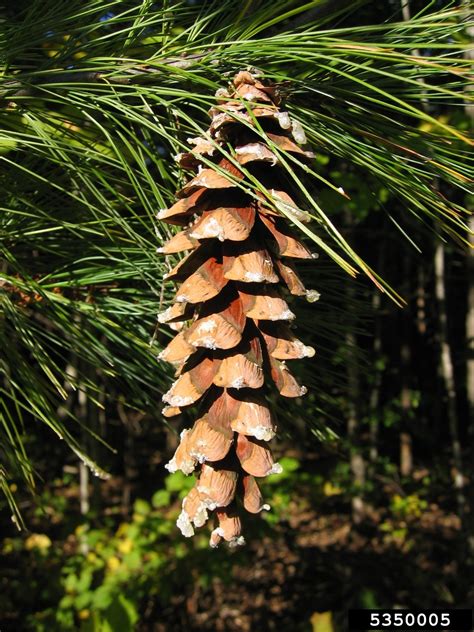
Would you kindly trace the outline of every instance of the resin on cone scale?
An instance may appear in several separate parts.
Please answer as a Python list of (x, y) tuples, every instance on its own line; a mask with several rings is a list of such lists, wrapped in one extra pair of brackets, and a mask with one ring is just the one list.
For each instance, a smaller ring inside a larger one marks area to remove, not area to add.
[[(183, 431), (176, 453), (166, 467), (172, 472), (179, 470), (196, 476), (196, 484), (184, 499), (177, 525), (188, 538), (214, 514), (215, 525), (209, 543), (214, 547), (224, 540), (231, 546), (243, 544), (241, 514), (271, 509), (264, 502), (256, 479), (281, 472), (281, 466), (275, 462), (268, 444), (276, 432), (275, 420), (264, 396), (269, 388), (276, 388), (283, 397), (299, 397), (306, 392), (287, 368), (286, 361), (314, 356), (314, 350), (296, 338), (288, 325), (295, 317), (287, 302), (292, 294), (314, 300), (315, 290), (306, 290), (291, 260), (312, 258), (311, 252), (295, 236), (282, 210), (304, 222), (307, 218), (294, 201), (283, 174), (277, 151), (293, 154), (300, 160), (312, 159), (313, 154), (301, 147), (307, 142), (302, 127), (281, 109), (277, 84), (266, 84), (250, 72), (242, 71), (235, 76), (229, 90), (217, 90), (218, 105), (210, 111), (211, 123), (204, 137), (188, 139), (193, 148), (177, 157), (179, 164), (194, 173), (179, 192), (174, 205), (159, 212), (158, 219), (183, 228), (157, 251), (164, 254), (188, 253), (166, 277), (178, 284), (173, 305), (159, 316), (159, 322), (169, 324), (177, 333), (159, 357), (176, 366), (176, 379), (162, 399), (168, 404), (163, 413), (169, 418), (189, 407), (196, 411), (194, 426)], [(223, 146), (232, 155), (231, 161), (219, 151)], [(265, 132), (264, 137), (257, 131), (256, 122)], [(263, 187), (256, 187), (252, 178), (257, 178)]]

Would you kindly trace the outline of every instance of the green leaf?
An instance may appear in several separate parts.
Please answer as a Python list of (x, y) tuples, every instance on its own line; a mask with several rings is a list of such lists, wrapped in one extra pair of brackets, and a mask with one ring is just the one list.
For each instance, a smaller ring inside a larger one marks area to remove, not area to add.
[(169, 505), (171, 497), (169, 491), (161, 489), (153, 494), (151, 502), (154, 508), (160, 508)]
[(119, 594), (114, 599), (104, 614), (104, 619), (101, 628), (101, 632), (115, 632), (118, 630), (125, 632), (133, 632), (133, 627), (138, 618), (138, 614), (133, 603), (126, 598), (123, 594)]
[(167, 476), (165, 480), (165, 486), (167, 491), (171, 493), (181, 492), (184, 490), (188, 491), (190, 487), (194, 484), (192, 479), (183, 474), (180, 470)]
[(115, 598), (115, 596), (112, 592), (111, 587), (107, 585), (103, 585), (95, 590), (92, 596), (92, 607), (104, 612), (111, 604)]

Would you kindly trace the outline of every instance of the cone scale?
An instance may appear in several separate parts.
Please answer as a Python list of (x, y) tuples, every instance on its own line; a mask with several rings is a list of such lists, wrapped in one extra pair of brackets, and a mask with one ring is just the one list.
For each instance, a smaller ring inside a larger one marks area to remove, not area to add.
[[(290, 325), (295, 317), (286, 300), (293, 295), (313, 300), (315, 293), (305, 289), (292, 263), (292, 259), (312, 259), (311, 253), (293, 234), (286, 217), (277, 211), (279, 207), (302, 220), (304, 214), (295, 205), (273, 147), (307, 161), (313, 155), (299, 146), (306, 142), (301, 126), (281, 110), (277, 85), (264, 85), (256, 76), (244, 71), (234, 77), (230, 90), (219, 90), (216, 94), (219, 105), (210, 111), (211, 125), (203, 137), (189, 139), (194, 149), (177, 157), (179, 164), (195, 174), (177, 194), (177, 201), (171, 208), (160, 211), (157, 218), (183, 228), (158, 250), (163, 254), (188, 253), (166, 277), (178, 284), (173, 305), (159, 316), (159, 322), (168, 324), (177, 334), (159, 356), (176, 367), (176, 379), (164, 397), (164, 416), (172, 417), (188, 407), (199, 410), (193, 427), (182, 432), (180, 443), (166, 469), (196, 475), (196, 484), (184, 499), (177, 525), (188, 538), (215, 513), (217, 524), (211, 534), (210, 545), (214, 547), (224, 540), (231, 546), (243, 544), (241, 512), (257, 513), (270, 508), (263, 501), (256, 479), (280, 472), (282, 467), (274, 461), (267, 443), (275, 436), (276, 424), (265, 398), (269, 388), (276, 388), (283, 397), (294, 398), (305, 395), (306, 387), (298, 385), (285, 361), (314, 356), (314, 351), (295, 337)], [(266, 143), (256, 131), (257, 126), (265, 130)], [(221, 147), (232, 159), (225, 157)]]

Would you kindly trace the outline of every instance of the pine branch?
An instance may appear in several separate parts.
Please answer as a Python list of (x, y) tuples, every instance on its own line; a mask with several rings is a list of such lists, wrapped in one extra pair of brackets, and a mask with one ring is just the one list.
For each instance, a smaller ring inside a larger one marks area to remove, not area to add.
[[(131, 76), (111, 76), (107, 73), (96, 71), (54, 71), (50, 74), (37, 74), (32, 78), (31, 83), (28, 87), (18, 89), (21, 86), (30, 82), (20, 78), (14, 81), (8, 81), (4, 82), (5, 94), (4, 98), (12, 100), (18, 97), (32, 96), (35, 92), (35, 88), (50, 85), (54, 85), (67, 88), (76, 84), (103, 82), (109, 84), (130, 85), (138, 78), (145, 76), (152, 76), (164, 73), (166, 69), (139, 64), (135, 67), (125, 66), (121, 71), (118, 65), (119, 71)], [(186, 55), (184, 52), (179, 59), (173, 58), (167, 58), (159, 61), (161, 66), (188, 70), (195, 64), (207, 56), (210, 50), (202, 53)], [(8, 90), (17, 90), (12, 94), (8, 96)]]

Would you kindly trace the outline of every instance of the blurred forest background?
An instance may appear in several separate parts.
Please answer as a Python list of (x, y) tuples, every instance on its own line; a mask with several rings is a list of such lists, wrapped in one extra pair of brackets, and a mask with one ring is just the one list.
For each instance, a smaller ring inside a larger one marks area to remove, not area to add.
[[(303, 3), (288, 1), (185, 0), (141, 1), (17, 0), (4, 6), (2, 17), (0, 281), (0, 453), (1, 519), (0, 630), (81, 631), (279, 630), (329, 632), (345, 629), (345, 611), (351, 607), (467, 607), (474, 602), (471, 582), (474, 563), (472, 475), (474, 436), (474, 259), (469, 214), (471, 93), (468, 81), (472, 27), (468, 3), (328, 0)], [(161, 395), (170, 385), (171, 369), (155, 359), (170, 335), (156, 325), (156, 314), (167, 306), (173, 288), (162, 279), (169, 266), (155, 250), (172, 233), (155, 218), (186, 178), (172, 159), (206, 124), (215, 93), (238, 69), (255, 66), (286, 86), (288, 111), (303, 124), (315, 156), (306, 187), (318, 204), (308, 242), (316, 240), (320, 258), (302, 266), (305, 284), (321, 293), (318, 303), (294, 303), (301, 339), (318, 351), (296, 369), (310, 393), (304, 400), (274, 401), (281, 430), (273, 448), (284, 470), (266, 480), (262, 491), (273, 510), (246, 521), (246, 548), (209, 550), (207, 532), (185, 540), (175, 526), (182, 499), (193, 479), (164, 469), (189, 418), (167, 425), (161, 415)]]

